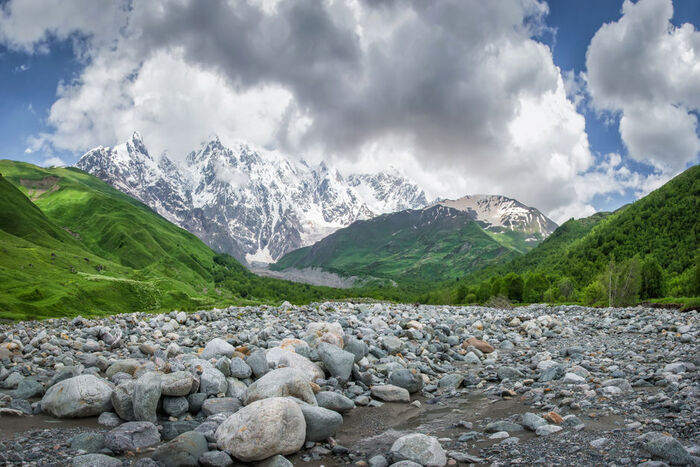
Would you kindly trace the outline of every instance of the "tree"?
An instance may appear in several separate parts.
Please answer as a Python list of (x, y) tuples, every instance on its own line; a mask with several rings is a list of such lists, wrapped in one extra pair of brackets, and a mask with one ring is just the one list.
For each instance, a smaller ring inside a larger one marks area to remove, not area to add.
[(483, 303), (491, 296), (491, 286), (489, 282), (484, 281), (480, 285), (477, 291), (476, 296), (478, 302)]
[(493, 296), (505, 295), (507, 293), (505, 288), (504, 279), (499, 276), (495, 276), (490, 279), (491, 285), (491, 291), (490, 295)]
[(506, 292), (507, 297), (512, 301), (518, 302), (522, 302), (523, 298), (524, 286), (524, 282), (521, 276), (515, 273), (511, 272), (506, 275), (504, 279), (504, 284)]
[(623, 263), (618, 263), (612, 258), (605, 272), (602, 277), (602, 284), (606, 291), (608, 298), (608, 307), (631, 305), (638, 301), (641, 282), (641, 264), (637, 256)]
[(640, 295), (642, 299), (658, 298), (663, 296), (663, 273), (661, 267), (656, 259), (650, 256), (645, 259), (641, 267), (641, 282)]
[(468, 292), (467, 285), (465, 284), (461, 284), (458, 288), (457, 290), (456, 303), (460, 304), (464, 304)]
[(540, 273), (533, 273), (527, 277), (524, 287), (524, 298), (526, 302), (531, 303), (541, 302), (543, 299), (543, 294), (548, 288), (549, 284), (544, 274)]
[(564, 277), (557, 282), (557, 287), (559, 291), (559, 294), (563, 299), (568, 300), (573, 296), (574, 292), (574, 285), (572, 281), (568, 277)]

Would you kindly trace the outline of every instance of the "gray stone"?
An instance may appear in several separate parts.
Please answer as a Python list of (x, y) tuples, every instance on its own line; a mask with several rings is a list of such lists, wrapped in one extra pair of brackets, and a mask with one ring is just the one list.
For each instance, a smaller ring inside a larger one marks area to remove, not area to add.
[(343, 337), (345, 343), (343, 349), (348, 352), (352, 353), (354, 356), (354, 360), (357, 364), (363, 357), (367, 355), (369, 351), (369, 347), (366, 343), (355, 338), (347, 335)]
[(277, 454), (286, 455), (296, 452), (303, 446), (306, 434), (306, 423), (302, 412), (298, 404), (286, 398), (274, 397), (253, 402), (232, 415), (221, 424), (216, 432), (216, 438), (219, 449), (227, 451), (237, 458), (246, 462), (262, 460)]
[(265, 375), (269, 370), (268, 362), (264, 350), (257, 350), (247, 357), (246, 362), (250, 367), (252, 371), (256, 378), (259, 378)]
[(524, 379), (524, 374), (520, 371), (512, 367), (506, 366), (502, 366), (497, 369), (497, 374), (500, 380), (506, 380), (504, 379), (515, 380)]
[(242, 359), (237, 357), (231, 360), (230, 365), (230, 376), (234, 377), (238, 379), (245, 379), (250, 377), (252, 373), (251, 367)]
[(692, 457), (679, 441), (672, 437), (658, 432), (651, 432), (643, 434), (640, 438), (643, 442), (642, 446), (645, 451), (652, 455), (663, 459), (674, 465), (686, 465), (691, 463)]
[(157, 428), (153, 423), (145, 421), (137, 421), (133, 422), (128, 422), (121, 425), (106, 433), (105, 438), (105, 446), (117, 454), (153, 446), (159, 443), (161, 439), (160, 434)]
[(37, 381), (33, 378), (24, 378), (18, 385), (16, 389), (12, 392), (12, 397), (18, 399), (28, 399), (36, 397), (43, 395), (44, 391), (42, 384)]
[(157, 448), (151, 458), (161, 464), (168, 466), (197, 467), (199, 464), (199, 459), (201, 455), (208, 451), (208, 445), (205, 436), (201, 433), (194, 431), (188, 431), (180, 435)]
[(218, 370), (214, 368), (205, 368), (200, 377), (200, 386), (199, 391), (208, 395), (225, 394), (227, 389), (227, 384), (225, 376)]
[(392, 385), (381, 385), (377, 386), (371, 386), (371, 392), (372, 396), (378, 399), (388, 402), (410, 402), (410, 395), (407, 389)]
[(203, 402), (201, 410), (205, 416), (221, 413), (234, 413), (240, 409), (242, 405), (240, 401), (237, 398), (226, 397), (222, 398), (213, 398), (207, 399)]
[(172, 373), (161, 375), (161, 389), (162, 395), (169, 396), (186, 396), (191, 392), (195, 382), (193, 375), (186, 371), (178, 371)]
[(585, 383), (586, 379), (574, 373), (570, 372), (565, 374), (563, 378), (561, 380), (562, 383), (567, 384), (580, 384)]
[(398, 338), (394, 336), (384, 336), (382, 339), (382, 344), (389, 354), (394, 354), (399, 353), (403, 346), (403, 342)]
[(547, 436), (554, 433), (558, 432), (562, 430), (562, 427), (555, 425), (543, 425), (538, 427), (535, 431), (538, 437), (539, 436)]
[(209, 451), (202, 454), (199, 458), (199, 465), (203, 467), (230, 467), (234, 465), (233, 461), (230, 456), (226, 453), (222, 451)]
[(115, 427), (121, 424), (122, 420), (116, 413), (112, 412), (103, 412), (98, 418), (98, 424), (111, 428)]
[(194, 393), (187, 396), (190, 412), (195, 414), (200, 411), (204, 402), (207, 398), (207, 395), (203, 393)]
[(114, 362), (109, 366), (105, 372), (106, 377), (111, 379), (116, 373), (126, 373), (132, 376), (134, 375), (136, 371), (141, 365), (140, 361), (133, 359), (125, 359), (123, 360), (118, 360)]
[(522, 425), (532, 431), (536, 431), (538, 427), (542, 426), (547, 424), (547, 421), (543, 418), (533, 413), (528, 412), (521, 415), (521, 421)]
[(122, 466), (122, 461), (103, 454), (94, 453), (74, 457), (71, 462), (72, 467), (118, 467)]
[(355, 406), (354, 402), (350, 399), (342, 394), (330, 391), (321, 391), (315, 395), (318, 405), (318, 406), (341, 413), (353, 409)]
[(325, 408), (306, 405), (300, 405), (306, 424), (306, 441), (312, 441), (317, 442), (324, 441), (333, 436), (343, 423), (343, 416), (336, 412)]
[(401, 437), (394, 442), (391, 448), (391, 453), (394, 461), (410, 461), (424, 466), (439, 467), (446, 465), (447, 461), (446, 455), (437, 438), (417, 433), (406, 435)]
[(186, 397), (182, 396), (176, 397), (164, 397), (162, 403), (163, 411), (170, 416), (177, 417), (184, 414), (188, 412), (189, 408), (189, 404)]
[(127, 381), (121, 383), (115, 387), (111, 397), (111, 402), (115, 411), (122, 420), (131, 421), (135, 420), (133, 408), (133, 396), (135, 381)]
[(135, 420), (148, 421), (155, 423), (157, 420), (157, 411), (159, 400), (161, 396), (161, 375), (154, 372), (148, 372), (139, 377), (135, 382), (132, 401)]
[(548, 366), (541, 371), (538, 381), (543, 382), (548, 382), (559, 379), (563, 377), (565, 373), (564, 366), (557, 364)]
[(88, 453), (94, 453), (98, 452), (104, 448), (105, 442), (104, 434), (90, 431), (77, 434), (70, 441), (71, 449), (78, 451), (84, 451)]
[(347, 352), (332, 344), (321, 342), (317, 348), (318, 354), (325, 367), (331, 375), (342, 381), (347, 381), (349, 378), (352, 371), (355, 356), (351, 353)]
[(440, 380), (438, 384), (439, 387), (449, 389), (455, 389), (461, 386), (464, 380), (464, 376), (460, 374), (448, 374), (443, 376)]
[(368, 460), (368, 463), (369, 467), (387, 467), (389, 464), (385, 457), (381, 455), (376, 455), (374, 456)]
[(255, 464), (258, 467), (291, 467), (293, 466), (292, 462), (287, 459), (283, 456), (279, 455), (276, 455)]
[(278, 368), (266, 374), (248, 387), (244, 401), (244, 405), (263, 399), (274, 397), (281, 397), (292, 396), (297, 398), (312, 405), (317, 405), (310, 382), (304, 373), (299, 370), (292, 368)]
[(228, 357), (232, 357), (236, 349), (230, 344), (224, 340), (220, 338), (216, 338), (208, 342), (201, 354), (201, 358), (206, 360), (223, 356)]
[(498, 421), (492, 422), (485, 427), (485, 431), (489, 433), (504, 432), (515, 432), (524, 430), (522, 425), (505, 420)]
[(409, 393), (415, 393), (419, 391), (423, 388), (423, 379), (417, 370), (402, 369), (392, 371), (389, 375), (389, 383), (396, 386), (401, 387), (409, 391)]
[(60, 382), (49, 388), (40, 403), (43, 412), (47, 413), (57, 418), (74, 418), (94, 416), (112, 409), (111, 396), (113, 389), (109, 383), (93, 375), (80, 375)]
[(304, 374), (309, 381), (314, 381), (325, 378), (325, 374), (319, 366), (307, 358), (292, 351), (279, 347), (274, 347), (266, 351), (266, 358), (269, 364), (279, 367), (287, 367), (299, 370)]

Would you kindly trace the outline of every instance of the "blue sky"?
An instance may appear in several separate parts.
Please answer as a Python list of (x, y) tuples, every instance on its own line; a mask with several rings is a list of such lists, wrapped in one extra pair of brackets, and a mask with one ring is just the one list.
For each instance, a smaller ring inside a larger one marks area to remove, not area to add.
[[(611, 210), (633, 200), (643, 191), (643, 182), (633, 183), (628, 181), (615, 188), (601, 188), (597, 193), (584, 189), (574, 198), (564, 200), (559, 203), (550, 202), (549, 198), (566, 197), (553, 183), (561, 183), (554, 180), (551, 187), (545, 187), (528, 197), (532, 191), (528, 185), (517, 180), (516, 163), (512, 171), (504, 171), (496, 162), (490, 169), (488, 163), (481, 163), (491, 158), (501, 148), (488, 148), (479, 156), (482, 147), (478, 145), (483, 135), (476, 130), (466, 132), (467, 136), (455, 136), (455, 146), (444, 148), (444, 155), (430, 155), (434, 160), (428, 160), (420, 154), (425, 151), (425, 141), (448, 140), (455, 135), (443, 133), (445, 124), (436, 124), (436, 129), (425, 131), (425, 122), (431, 123), (442, 118), (432, 106), (426, 109), (423, 121), (393, 124), (407, 113), (406, 107), (398, 107), (394, 116), (387, 113), (384, 121), (372, 122), (373, 127), (367, 129), (360, 123), (370, 117), (362, 118), (362, 105), (372, 105), (371, 99), (361, 103), (362, 96), (358, 96), (352, 107), (354, 113), (335, 114), (330, 104), (328, 110), (322, 107), (329, 100), (328, 96), (309, 96), (309, 89), (305, 87), (315, 76), (305, 77), (301, 81), (293, 74), (278, 70), (269, 70), (270, 64), (261, 67), (259, 63), (227, 63), (228, 56), (220, 63), (209, 63), (198, 57), (181, 66), (182, 58), (175, 58), (169, 53), (171, 44), (165, 44), (162, 48), (145, 55), (134, 69), (145, 82), (137, 89), (148, 88), (145, 78), (148, 70), (157, 78), (158, 66), (173, 66), (173, 76), (184, 73), (196, 84), (184, 80), (183, 93), (211, 90), (212, 82), (224, 81), (229, 89), (217, 91), (211, 100), (231, 103), (227, 107), (241, 107), (241, 114), (227, 114), (229, 108), (218, 111), (224, 115), (218, 120), (210, 120), (217, 110), (202, 107), (186, 110), (183, 106), (178, 107), (182, 112), (196, 114), (192, 118), (204, 123), (199, 133), (225, 133), (235, 125), (235, 131), (231, 130), (231, 135), (240, 139), (248, 139), (265, 146), (283, 144), (269, 135), (280, 135), (279, 127), (280, 115), (296, 110), (310, 117), (315, 122), (310, 129), (318, 131), (315, 136), (312, 130), (300, 140), (308, 146), (319, 141), (318, 133), (327, 133), (342, 128), (325, 141), (321, 140), (324, 155), (316, 158), (334, 157), (340, 167), (352, 167), (359, 164), (377, 164), (375, 155), (365, 155), (368, 139), (381, 132), (376, 128), (386, 128), (387, 134), (398, 126), (403, 134), (408, 133), (418, 143), (409, 150), (389, 146), (389, 152), (399, 154), (414, 152), (418, 165), (406, 162), (404, 171), (423, 174), (424, 182), (434, 193), (444, 189), (448, 195), (466, 191), (483, 191), (491, 185), (508, 195), (516, 196), (549, 212), (558, 212), (559, 219), (578, 212), (587, 213), (593, 208), (597, 210)], [(90, 8), (80, 7), (80, 1), (65, 3), (56, 7), (67, 11), (76, 6), (76, 12), (66, 11), (63, 18), (60, 11), (47, 13), (44, 17), (28, 15), (23, 18), (20, 8), (15, 2), (5, 1), (1, 3), (6, 13), (0, 19), (10, 25), (6, 29), (10, 32), (4, 37), (0, 33), (0, 100), (3, 112), (0, 122), (0, 157), (26, 161), (42, 165), (50, 157), (57, 157), (69, 164), (73, 164), (86, 148), (100, 144), (111, 145), (120, 142), (133, 130), (139, 130), (145, 136), (147, 145), (151, 141), (156, 153), (166, 150), (170, 153), (183, 153), (200, 135), (191, 136), (186, 142), (172, 143), (175, 147), (168, 147), (162, 140), (177, 139), (178, 128), (188, 128), (192, 126), (192, 121), (163, 122), (163, 115), (144, 117), (144, 110), (136, 110), (136, 116), (129, 114), (112, 117), (114, 113), (139, 100), (141, 96), (131, 94), (111, 108), (95, 110), (95, 102), (85, 103), (84, 95), (77, 93), (67, 96), (58, 94), (59, 83), (69, 83), (76, 91), (87, 90), (95, 75), (90, 73), (97, 66), (98, 58), (121, 52), (120, 46), (125, 50), (133, 50), (135, 43), (121, 39), (129, 34), (118, 27), (126, 13), (115, 6), (100, 19), (104, 25), (100, 26), (100, 21), (94, 21), (96, 13), (84, 12)], [(608, 0), (553, 0), (548, 2), (549, 11), (544, 20), (545, 30), (534, 39), (549, 46), (553, 63), (564, 73), (572, 71), (579, 84), (585, 85), (581, 80), (582, 74), (587, 74), (586, 53), (593, 38), (604, 23), (622, 22), (622, 1)], [(613, 105), (615, 97), (608, 94), (594, 105), (590, 94), (585, 91), (582, 95), (583, 101), (576, 108), (585, 118), (585, 134), (590, 144), (590, 152), (596, 160), (596, 164), (584, 166), (583, 172), (595, 171), (606, 161), (610, 153), (621, 154), (624, 168), (642, 177), (658, 175), (660, 180), (674, 174), (671, 170), (665, 172), (661, 164), (653, 165), (651, 157), (629, 154), (619, 129), (621, 116), (627, 112), (631, 115), (632, 109)], [(696, 28), (700, 21), (700, 2), (696, 0), (674, 0), (671, 24), (677, 28), (688, 22)], [(449, 169), (451, 160), (456, 152), (455, 147), (471, 154), (477, 154), (471, 158), (464, 156), (463, 172), (475, 171), (473, 178), (465, 175), (462, 180), (447, 186), (441, 184), (445, 177), (439, 171)], [(669, 102), (674, 106), (680, 105), (687, 113), (687, 118), (698, 117), (697, 103), (690, 90), (680, 101)], [(346, 60), (349, 72), (358, 64), (351, 61), (356, 53), (349, 44), (339, 66), (343, 66), (342, 60)], [(276, 127), (272, 128), (269, 122), (247, 123), (249, 115), (261, 116), (275, 122)], [(168, 129), (164, 136), (158, 137), (153, 130), (147, 131), (149, 122)], [(50, 108), (58, 99), (65, 105), (65, 111), (54, 110), (52, 117), (53, 124), (49, 123)], [(74, 47), (76, 37), (92, 39), (80, 42), (80, 53), (89, 58), (77, 59)], [(474, 6), (473, 16), (477, 16), (495, 5), (482, 6), (477, 2)], [(277, 104), (281, 101), (279, 113), (268, 118), (270, 102)], [(662, 8), (667, 0), (647, 0), (645, 6)], [(247, 77), (248, 69), (253, 70), (259, 68), (270, 75)], [(115, 99), (110, 95), (115, 89), (109, 88), (96, 89), (105, 93), (105, 103)], [(137, 82), (126, 70), (121, 83)], [(205, 47), (200, 43), (192, 44), (184, 43), (176, 44), (185, 50), (189, 47)], [(118, 128), (119, 122), (128, 121), (139, 128)], [(697, 152), (694, 159), (686, 155), (685, 166), (698, 163)], [(341, 31), (335, 36), (339, 42), (336, 49), (343, 49), (343, 36)], [(297, 151), (303, 152), (305, 157), (314, 158), (304, 146), (297, 146)], [(581, 165), (572, 155), (567, 163), (574, 168)], [(234, 84), (251, 81), (263, 83), (249, 87)], [(71, 130), (73, 135), (79, 135), (80, 143), (71, 144)], [(570, 183), (583, 185), (586, 180), (569, 178)], [(545, 143), (542, 147), (534, 147), (533, 152), (550, 150)], [(463, 44), (465, 56), (473, 53), (468, 44)], [(418, 88), (407, 87), (402, 95), (412, 92), (420, 92)], [(283, 88), (270, 90), (270, 82), (279, 83)], [(434, 37), (417, 37), (418, 43), (430, 41)], [(512, 163), (516, 155), (509, 159), (505, 157), (500, 165)], [(240, 11), (231, 12), (233, 21), (240, 18)], [(355, 122), (359, 128), (344, 128), (349, 122)], [(463, 28), (469, 28), (469, 16), (465, 16)], [(401, 159), (388, 161), (394, 166), (401, 165)], [(343, 142), (337, 147), (329, 144), (329, 140)], [(84, 22), (75, 16), (89, 13)], [(32, 143), (43, 134), (43, 144)], [(334, 125), (330, 130), (321, 123), (326, 121)], [(110, 27), (116, 23), (113, 36), (109, 37)], [(335, 78), (330, 76), (322, 76), (324, 83)], [(493, 27), (509, 27), (496, 21)], [(174, 113), (163, 106), (165, 115)], [(76, 130), (68, 128), (77, 120)], [(174, 88), (170, 95), (180, 93), (179, 89)], [(387, 147), (383, 139), (378, 145), (383, 148)], [(571, 149), (572, 153), (578, 150), (572, 142)], [(36, 148), (31, 152), (25, 150), (32, 145)], [(370, 90), (362, 95), (375, 96)], [(533, 172), (531, 179), (536, 180), (538, 174)], [(465, 119), (467, 123), (483, 120)], [(284, 145), (294, 138), (286, 137)], [(460, 7), (470, 2), (457, 2)], [(87, 116), (80, 121), (81, 111)], [(13, 30), (18, 31), (15, 38), (11, 35)], [(434, 165), (435, 173), (427, 173)], [(343, 152), (356, 154), (344, 157)], [(523, 104), (516, 101), (514, 109)], [(367, 115), (372, 116), (378, 112), (370, 111)], [(385, 139), (392, 141), (397, 140), (393, 136)], [(608, 111), (601, 111), (599, 107), (607, 107)], [(339, 57), (332, 57), (336, 65)], [(148, 67), (149, 62), (154, 62), (153, 68)], [(508, 183), (494, 183), (505, 179)], [(200, 29), (196, 35), (205, 35)], [(103, 122), (113, 117), (115, 121)], [(432, 154), (434, 148), (427, 144)], [(328, 156), (328, 154), (342, 154), (339, 156)], [(339, 101), (337, 108), (345, 104)], [(552, 188), (549, 196), (546, 188)], [(94, 95), (95, 88), (89, 88)], [(153, 85), (163, 87), (163, 83)], [(677, 162), (674, 169), (678, 173)], [(113, 45), (120, 40), (118, 47)], [(321, 58), (312, 57), (320, 62)], [(299, 36), (299, 41), (306, 39)], [(597, 95), (604, 95), (603, 90)], [(328, 32), (328, 26), (323, 31)], [(237, 38), (232, 38), (234, 44)], [(419, 50), (414, 55), (419, 56)]]

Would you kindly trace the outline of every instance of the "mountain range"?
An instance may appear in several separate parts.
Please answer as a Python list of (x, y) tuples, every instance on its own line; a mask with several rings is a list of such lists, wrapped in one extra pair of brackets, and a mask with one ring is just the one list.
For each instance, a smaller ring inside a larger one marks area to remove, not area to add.
[(273, 263), (292, 251), (310, 245), (359, 220), (367, 220), (383, 214), (410, 209), (419, 209), (438, 204), (469, 213), (469, 217), (493, 233), (518, 232), (517, 239), (511, 246), (522, 253), (528, 250), (556, 229), (556, 224), (535, 209), (503, 196), (477, 195), (454, 200), (429, 201), (424, 190), (415, 183), (397, 173), (381, 172), (343, 175), (337, 170), (323, 163), (312, 165), (275, 151), (267, 151), (242, 142), (228, 148), (215, 136), (178, 162), (163, 154), (156, 158), (150, 154), (139, 133), (134, 133), (129, 141), (113, 147), (96, 147), (82, 156), (76, 166), (141, 201), (175, 224), (193, 233), (215, 250), (229, 253), (244, 264)]

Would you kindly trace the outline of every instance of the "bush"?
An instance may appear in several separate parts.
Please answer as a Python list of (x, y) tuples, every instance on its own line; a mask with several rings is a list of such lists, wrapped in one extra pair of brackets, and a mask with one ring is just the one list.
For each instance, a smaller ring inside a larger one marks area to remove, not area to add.
[(489, 299), (485, 304), (485, 306), (493, 308), (506, 309), (511, 309), (513, 308), (512, 304), (508, 298), (502, 295), (497, 295), (499, 296), (494, 296)]
[(642, 263), (641, 270), (641, 282), (640, 295), (642, 299), (658, 298), (663, 296), (663, 273), (661, 267), (658, 262), (654, 257), (649, 257)]
[(594, 281), (583, 289), (582, 293), (582, 297), (583, 303), (590, 306), (594, 305), (598, 305), (607, 303), (607, 296), (606, 291), (600, 281)]
[(521, 276), (517, 274), (511, 272), (505, 276), (504, 281), (507, 297), (512, 301), (519, 302), (523, 301), (524, 286), (524, 282)]

